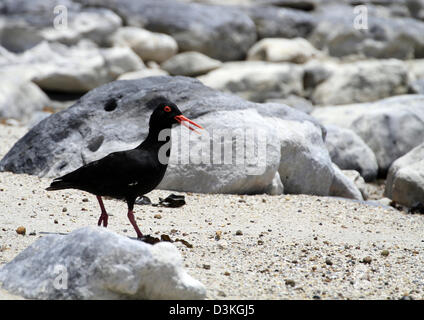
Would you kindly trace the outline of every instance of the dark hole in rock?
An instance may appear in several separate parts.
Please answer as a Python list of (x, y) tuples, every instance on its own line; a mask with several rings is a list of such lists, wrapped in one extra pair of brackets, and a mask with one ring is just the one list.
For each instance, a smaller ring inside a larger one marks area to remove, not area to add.
[(110, 112), (116, 109), (117, 105), (116, 99), (112, 98), (108, 100), (105, 105), (104, 108), (105, 111)]
[(67, 162), (63, 162), (59, 165), (58, 170), (61, 170), (65, 168), (68, 164)]
[(88, 149), (92, 152), (94, 152), (98, 150), (102, 144), (104, 140), (104, 136), (100, 135), (102, 136), (98, 136), (92, 139), (88, 142)]

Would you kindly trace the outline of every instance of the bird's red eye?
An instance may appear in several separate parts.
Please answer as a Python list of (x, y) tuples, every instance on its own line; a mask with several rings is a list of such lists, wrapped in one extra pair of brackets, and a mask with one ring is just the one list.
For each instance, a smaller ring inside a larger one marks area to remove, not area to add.
[(165, 106), (164, 109), (165, 112), (171, 112), (171, 108), (169, 106)]

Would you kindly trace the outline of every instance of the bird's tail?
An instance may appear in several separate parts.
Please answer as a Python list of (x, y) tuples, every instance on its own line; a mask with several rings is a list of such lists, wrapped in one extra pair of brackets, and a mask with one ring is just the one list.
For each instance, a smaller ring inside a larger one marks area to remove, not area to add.
[(72, 184), (69, 182), (58, 179), (55, 179), (48, 188), (45, 189), (48, 191), (60, 190), (70, 188), (72, 187)]

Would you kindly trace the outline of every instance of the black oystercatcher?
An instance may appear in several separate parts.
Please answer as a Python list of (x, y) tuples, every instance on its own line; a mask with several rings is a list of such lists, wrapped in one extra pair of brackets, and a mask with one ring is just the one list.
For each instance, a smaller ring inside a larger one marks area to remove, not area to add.
[(160, 141), (159, 135), (162, 130), (171, 128), (173, 124), (181, 123), (193, 131), (197, 132), (190, 124), (202, 129), (202, 127), (185, 117), (175, 104), (163, 97), (157, 97), (146, 103), (150, 109), (154, 109), (149, 122), (149, 132), (147, 137), (136, 149), (112, 153), (101, 159), (87, 164), (72, 172), (55, 179), (46, 190), (77, 189), (83, 190), (96, 195), (101, 209), (101, 214), (97, 225), (107, 227), (108, 221), (108, 216), (101, 197), (105, 196), (126, 200), (128, 207), (128, 217), (137, 234), (138, 239), (142, 239), (143, 235), (138, 227), (133, 214), (133, 209), (136, 198), (153, 190), (161, 181), (167, 168), (168, 158), (162, 159), (159, 155), (160, 148), (170, 141)]

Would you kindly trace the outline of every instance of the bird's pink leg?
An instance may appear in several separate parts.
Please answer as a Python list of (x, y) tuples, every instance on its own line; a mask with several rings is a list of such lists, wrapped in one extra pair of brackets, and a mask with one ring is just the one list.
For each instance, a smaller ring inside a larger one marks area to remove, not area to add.
[(101, 209), (101, 213), (100, 217), (98, 221), (98, 226), (101, 226), (102, 222), (104, 227), (107, 227), (108, 221), (108, 215), (104, 206), (101, 196), (96, 196), (99, 203)]
[(137, 238), (141, 239), (142, 237), (143, 239), (143, 235), (138, 227), (137, 223), (136, 223), (134, 215), (132, 210), (129, 210), (127, 216), (129, 220), (134, 228), (137, 234)]

